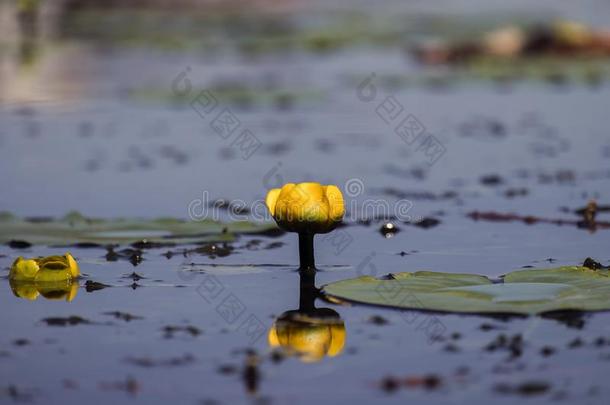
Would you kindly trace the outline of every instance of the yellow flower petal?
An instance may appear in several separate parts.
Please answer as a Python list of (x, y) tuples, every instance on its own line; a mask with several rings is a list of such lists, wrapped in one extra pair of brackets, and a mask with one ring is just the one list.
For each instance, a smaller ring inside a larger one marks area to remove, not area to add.
[(330, 207), (329, 212), (330, 219), (337, 222), (341, 221), (344, 215), (345, 211), (343, 196), (340, 190), (337, 186), (333, 185), (329, 185), (325, 187), (325, 194), (328, 201)]
[(324, 194), (324, 187), (320, 183), (310, 182), (298, 183), (293, 190), (293, 193), (298, 193), (306, 199), (309, 200), (322, 201)]
[(279, 339), (277, 334), (276, 325), (274, 324), (269, 331), (268, 336), (268, 342), (271, 347), (276, 347), (280, 346), (280, 344)]
[(270, 191), (267, 197), (267, 205), (274, 218), (280, 227), (288, 231), (296, 232), (323, 233), (331, 231), (341, 220), (345, 212), (342, 194), (338, 187), (332, 185), (326, 186), (313, 182), (305, 182), (300, 184), (289, 183), (284, 185), (278, 193), (276, 189)]
[(276, 203), (281, 191), (281, 189), (271, 189), (268, 193), (266, 197), (266, 205), (268, 209), (272, 216), (274, 215), (275, 211)]
[(56, 269), (45, 267), (40, 270), (36, 275), (35, 280), (36, 283), (52, 283), (65, 281), (66, 282), (72, 280), (72, 276), (68, 268)]
[(15, 261), (11, 267), (9, 275), (9, 279), (14, 280), (28, 280), (33, 281), (36, 275), (39, 270), (39, 266), (35, 259), (25, 259), (20, 256)]
[(69, 267), (65, 256), (54, 255), (35, 259), (41, 269), (45, 268), (59, 270), (64, 269), (68, 269)]
[(80, 276), (80, 270), (78, 264), (71, 254), (68, 251), (64, 256), (68, 264), (70, 271), (71, 277), (76, 278)]

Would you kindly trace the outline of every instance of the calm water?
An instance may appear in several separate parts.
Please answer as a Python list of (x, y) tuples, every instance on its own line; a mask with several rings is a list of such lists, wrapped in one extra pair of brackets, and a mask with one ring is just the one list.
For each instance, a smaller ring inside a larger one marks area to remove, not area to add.
[[(524, 266), (545, 267), (580, 264), (588, 256), (608, 265), (609, 230), (589, 231), (570, 226), (473, 221), (465, 214), (478, 210), (576, 220), (572, 212), (594, 198), (601, 204), (608, 204), (610, 140), (606, 126), (610, 92), (608, 81), (594, 87), (576, 83), (556, 85), (541, 81), (518, 82), (506, 88), (488, 81), (460, 81), (441, 87), (391, 82), (392, 77), (419, 73), (402, 49), (358, 46), (323, 54), (300, 52), (263, 55), (253, 59), (228, 52), (212, 55), (134, 47), (100, 47), (80, 39), (48, 46), (35, 67), (10, 78), (0, 108), (0, 208), (21, 216), (60, 216), (73, 209), (94, 217), (188, 217), (192, 201), (226, 198), (253, 204), (279, 183), (312, 179), (325, 183), (363, 186), (347, 196), (348, 207), (360, 208), (366, 199), (381, 199), (393, 207), (399, 190), (412, 205), (407, 214), (414, 220), (430, 216), (442, 222), (429, 230), (396, 222), (401, 230), (392, 239), (381, 236), (379, 222), (361, 226), (350, 220), (342, 230), (353, 241), (342, 250), (317, 237), (318, 286), (368, 272), (381, 276), (391, 272), (426, 270), (477, 273), (495, 277)], [(597, 313), (566, 321), (538, 318), (502, 320), (470, 316), (424, 314), (316, 301), (316, 306), (335, 309), (345, 323), (345, 345), (340, 355), (307, 364), (294, 357), (275, 362), (266, 335), (278, 316), (299, 306), (297, 235), (287, 234), (278, 238), (245, 236), (232, 243), (233, 254), (216, 258), (201, 254), (165, 256), (167, 248), (144, 250), (143, 262), (135, 267), (126, 260), (106, 262), (106, 250), (70, 248), (86, 276), (73, 302), (20, 299), (13, 294), (6, 278), (0, 281), (3, 332), (0, 336), (0, 401), (156, 403), (346, 403), (394, 402), (443, 403), (512, 403), (516, 400), (606, 403), (610, 348), (609, 314)], [(236, 101), (231, 92), (217, 91), (218, 111), (226, 107), (263, 145), (246, 160), (238, 146), (216, 134), (209, 124), (215, 116), (203, 118), (187, 105), (171, 102), (175, 77), (185, 70), (194, 96), (202, 89), (237, 83), (253, 89)], [(403, 141), (375, 110), (390, 95), (442, 143), (445, 151), (437, 160)], [(437, 375), (442, 383), (436, 389), (414, 388), (388, 393), (380, 385), (385, 376), (403, 377)], [(1, 246), (0, 267), (5, 277), (15, 257), (57, 254), (65, 249), (36, 246), (22, 251)], [(511, 360), (508, 350), (484, 350), (500, 334), (523, 336), (522, 354)], [(241, 317), (227, 321), (218, 305), (229, 294), (241, 302)], [(249, 350), (255, 350), (258, 361), (256, 387), (248, 387), (243, 377)], [(90, 322), (72, 326), (50, 326), (42, 319), (76, 315)], [(202, 286), (212, 276), (223, 288), (220, 298), (207, 298)], [(374, 73), (375, 98), (369, 102), (357, 85)], [(443, 338), (432, 342), (426, 326), (431, 320), (443, 325)], [(506, 388), (534, 382), (545, 387), (541, 392), (511, 392)], [(113, 286), (90, 293), (83, 287), (87, 279)], [(248, 318), (264, 328), (253, 337), (241, 325)], [(114, 310), (138, 317), (128, 321), (106, 314)], [(499, 176), (499, 185), (483, 184), (484, 176)], [(371, 322), (373, 316), (384, 317), (388, 324)], [(293, 96), (278, 96), (277, 91), (288, 88)], [(129, 277), (134, 271), (143, 278), (136, 281)], [(526, 193), (509, 199), (506, 192)], [(579, 337), (583, 345), (568, 347)]]

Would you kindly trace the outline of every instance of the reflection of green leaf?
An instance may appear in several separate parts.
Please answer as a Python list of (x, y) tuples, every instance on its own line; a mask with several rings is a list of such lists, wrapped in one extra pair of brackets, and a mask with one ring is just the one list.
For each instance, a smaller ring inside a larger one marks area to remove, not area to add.
[(415, 309), (467, 313), (500, 313), (533, 314), (557, 310), (585, 310), (590, 311), (610, 309), (610, 278), (607, 270), (592, 270), (585, 267), (570, 266), (551, 269), (539, 269), (515, 271), (506, 275), (501, 283), (494, 283), (486, 277), (477, 275), (431, 272), (424, 271), (412, 273), (408, 272), (393, 274), (391, 279), (381, 280), (367, 276), (335, 282), (324, 286), (323, 291), (327, 296), (350, 301), (408, 309)]
[(60, 219), (45, 219), (29, 220), (21, 219), (8, 215), (0, 215), (0, 244), (12, 240), (25, 240), (33, 244), (60, 245), (79, 243), (122, 244), (137, 242), (143, 240), (153, 243), (179, 244), (212, 241), (232, 241), (237, 234), (271, 232), (277, 228), (275, 224), (264, 223), (260, 224), (244, 221), (225, 223), (210, 220), (196, 221), (189, 221), (172, 218), (161, 218), (149, 220), (139, 219), (95, 219), (85, 217), (78, 213), (71, 213)]

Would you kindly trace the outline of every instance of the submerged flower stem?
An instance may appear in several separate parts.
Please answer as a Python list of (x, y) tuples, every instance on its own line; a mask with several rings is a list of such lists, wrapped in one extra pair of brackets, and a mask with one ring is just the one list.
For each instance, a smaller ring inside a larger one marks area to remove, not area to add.
[(300, 272), (307, 271), (315, 271), (314, 247), (313, 243), (314, 235), (313, 233), (305, 232), (299, 232), (299, 245), (300, 267)]

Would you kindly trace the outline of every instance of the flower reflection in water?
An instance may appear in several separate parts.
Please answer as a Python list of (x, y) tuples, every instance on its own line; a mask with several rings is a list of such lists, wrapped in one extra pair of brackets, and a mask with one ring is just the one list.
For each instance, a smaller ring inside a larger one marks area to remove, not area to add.
[(60, 282), (37, 282), (23, 281), (9, 280), (10, 286), (15, 296), (29, 300), (36, 300), (40, 295), (49, 300), (64, 300), (70, 302), (76, 297), (79, 286), (77, 282), (68, 281)]
[(304, 362), (308, 363), (321, 361), (325, 356), (332, 357), (339, 355), (344, 348), (346, 336), (345, 324), (337, 312), (329, 308), (315, 308), (315, 300), (319, 295), (319, 291), (315, 286), (315, 270), (300, 270), (300, 301), (298, 309), (285, 312), (277, 319), (269, 331), (268, 338), (269, 345), (274, 348), (279, 347), (288, 355), (297, 357)]

